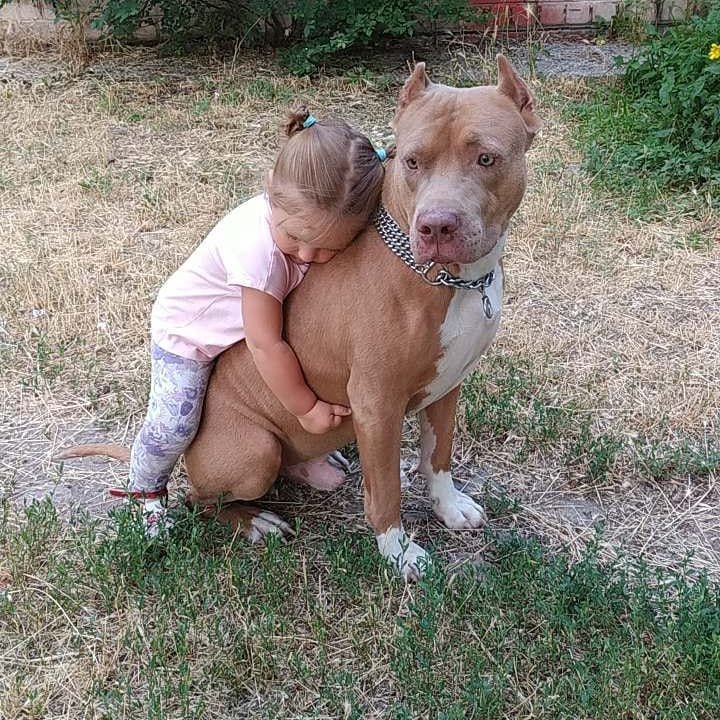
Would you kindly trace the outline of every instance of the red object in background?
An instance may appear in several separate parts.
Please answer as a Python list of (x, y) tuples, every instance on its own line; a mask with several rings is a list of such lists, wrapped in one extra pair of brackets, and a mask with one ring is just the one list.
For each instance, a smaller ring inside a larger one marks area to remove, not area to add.
[(495, 19), (485, 24), (485, 28), (494, 26), (510, 30), (537, 25), (543, 28), (571, 28), (581, 26), (591, 26), (600, 16), (608, 20), (615, 12), (618, 0), (530, 0), (526, 2), (515, 0), (498, 0), (492, 3), (485, 0), (469, 0), (474, 7), (491, 12)]
[(481, 0), (470, 0), (470, 4), (481, 10), (490, 12), (494, 16), (494, 20), (487, 23), (485, 27), (495, 25), (502, 28), (523, 28), (533, 25), (537, 9), (537, 0), (534, 0), (522, 2), (518, 0), (501, 0), (497, 2), (489, 2)]

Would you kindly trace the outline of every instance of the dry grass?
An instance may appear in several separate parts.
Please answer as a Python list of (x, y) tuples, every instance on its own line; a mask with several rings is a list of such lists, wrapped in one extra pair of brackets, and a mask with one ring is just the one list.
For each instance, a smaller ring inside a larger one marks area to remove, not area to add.
[[(160, 60), (145, 50), (121, 57), (99, 56), (82, 78), (0, 84), (0, 249), (0, 479), (2, 490), (20, 502), (53, 491), (61, 507), (77, 504), (98, 513), (108, 507), (102, 490), (121, 476), (123, 468), (100, 461), (72, 464), (59, 474), (48, 458), (59, 445), (98, 437), (128, 442), (142, 414), (148, 376), (147, 339), (149, 309), (156, 289), (225, 211), (258, 189), (277, 145), (277, 122), (287, 104), (303, 100), (320, 114), (338, 114), (362, 128), (377, 142), (387, 139), (395, 94), (372, 76), (327, 78), (316, 82), (281, 76), (269, 58), (239, 55), (233, 62)], [(716, 328), (720, 302), (720, 253), (717, 216), (679, 210), (670, 196), (666, 216), (652, 221), (631, 221), (620, 203), (596, 197), (578, 167), (579, 158), (560, 106), (582, 92), (582, 84), (558, 81), (535, 85), (546, 128), (531, 153), (529, 191), (517, 217), (507, 258), (508, 304), (495, 353), (524, 359), (537, 372), (544, 395), (587, 410), (594, 428), (623, 437), (716, 437), (720, 396), (720, 341)], [(558, 455), (535, 453), (520, 463), (512, 447), (482, 445), (464, 433), (458, 441), (458, 476), (479, 491), (478, 466), (491, 493), (518, 499), (520, 504), (500, 522), (538, 536), (550, 547), (566, 546), (579, 553), (598, 519), (605, 520), (604, 552), (623, 546), (646, 553), (654, 563), (673, 566), (693, 549), (693, 563), (720, 575), (720, 536), (715, 519), (719, 496), (714, 472), (701, 479), (677, 476), (662, 482), (649, 481), (628, 462), (618, 462), (600, 486), (566, 472)], [(285, 486), (276, 502), (317, 522), (341, 512), (352, 526), (363, 527), (357, 482), (330, 501)], [(461, 55), (430, 62), (431, 76), (448, 82), (487, 76), (487, 64), (464, 49)], [(416, 481), (407, 488), (407, 521), (422, 538), (441, 532), (431, 518), (421, 489)], [(484, 540), (475, 534), (454, 533), (444, 551), (449, 559), (482, 554)], [(716, 238), (707, 248), (695, 247), (697, 236)], [(398, 62), (392, 81), (399, 81), (403, 71)], [(408, 432), (408, 455), (412, 455), (412, 429)]]

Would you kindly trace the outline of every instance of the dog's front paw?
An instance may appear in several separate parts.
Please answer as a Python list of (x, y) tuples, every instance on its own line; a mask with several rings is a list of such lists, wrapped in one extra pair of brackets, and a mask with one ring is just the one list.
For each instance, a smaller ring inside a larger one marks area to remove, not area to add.
[(376, 536), (379, 551), (384, 558), (397, 569), (406, 581), (418, 581), (431, 560), (423, 548), (410, 540), (410, 539), (402, 528), (389, 528), (386, 532)]
[(487, 523), (487, 517), (483, 507), (476, 502), (469, 496), (455, 488), (450, 473), (439, 473), (437, 477), (430, 479), (430, 495), (435, 513), (445, 526), (451, 529), (468, 529), (479, 528)]

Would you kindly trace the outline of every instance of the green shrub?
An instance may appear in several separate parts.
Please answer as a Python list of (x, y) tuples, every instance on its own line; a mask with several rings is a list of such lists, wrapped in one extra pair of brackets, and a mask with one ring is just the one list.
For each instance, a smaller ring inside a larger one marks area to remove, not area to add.
[(282, 56), (292, 70), (299, 73), (310, 73), (323, 61), (332, 55), (350, 48), (367, 46), (382, 38), (394, 38), (412, 35), (420, 28), (439, 22), (451, 23), (477, 16), (477, 11), (471, 10), (468, 0), (405, 0), (391, 3), (381, 0), (249, 0), (239, 3), (230, 0), (215, 0), (211, 3), (200, 0), (97, 0), (95, 26), (119, 38), (126, 38), (160, 11), (162, 35), (171, 49), (182, 49), (197, 40), (240, 41), (245, 45), (268, 45), (285, 48)]
[(201, 38), (214, 39), (238, 38), (249, 44), (256, 44), (264, 40), (278, 42), (283, 36), (281, 14), (286, 3), (281, 0), (249, 0), (239, 3), (228, 0), (215, 0), (208, 2), (201, 0), (96, 0), (95, 7), (98, 14), (94, 23), (96, 27), (120, 39), (128, 39), (142, 24), (154, 22), (161, 18), (162, 37), (172, 49), (178, 49)]
[(665, 188), (701, 188), (716, 189), (720, 187), (720, 62), (710, 51), (712, 45), (720, 42), (720, 0), (713, 0), (705, 17), (696, 16), (664, 33), (652, 32), (638, 54), (625, 64), (625, 76), (619, 83), (600, 88), (580, 110), (587, 167), (601, 184), (619, 189), (642, 186), (653, 191)]
[(291, 14), (297, 30), (292, 47), (283, 54), (286, 63), (294, 71), (302, 74), (310, 72), (325, 59), (348, 48), (368, 46), (382, 38), (395, 38), (411, 36), (422, 26), (440, 22), (452, 23), (472, 18), (472, 11), (467, 0), (403, 0), (391, 3), (386, 0), (301, 0), (292, 4)]

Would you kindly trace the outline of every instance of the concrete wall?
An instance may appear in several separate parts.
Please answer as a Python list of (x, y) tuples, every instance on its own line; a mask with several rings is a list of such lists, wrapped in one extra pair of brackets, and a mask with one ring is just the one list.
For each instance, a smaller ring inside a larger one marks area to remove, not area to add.
[(45, 3), (23, 2), (13, 2), (0, 8), (0, 41), (31, 37), (47, 41), (51, 39), (57, 30), (54, 21), (54, 13), (51, 6)]
[[(4, 43), (22, 42), (43, 44), (55, 42), (65, 23), (56, 19), (52, 4), (43, 0), (19, 0), (0, 7), (0, 49)], [(138, 41), (152, 42), (158, 38), (154, 27), (141, 28), (136, 35)], [(99, 32), (91, 28), (88, 23), (86, 29), (86, 36), (91, 40), (99, 38)], [(94, 4), (93, 0), (79, 0), (78, 8), (87, 8)]]

